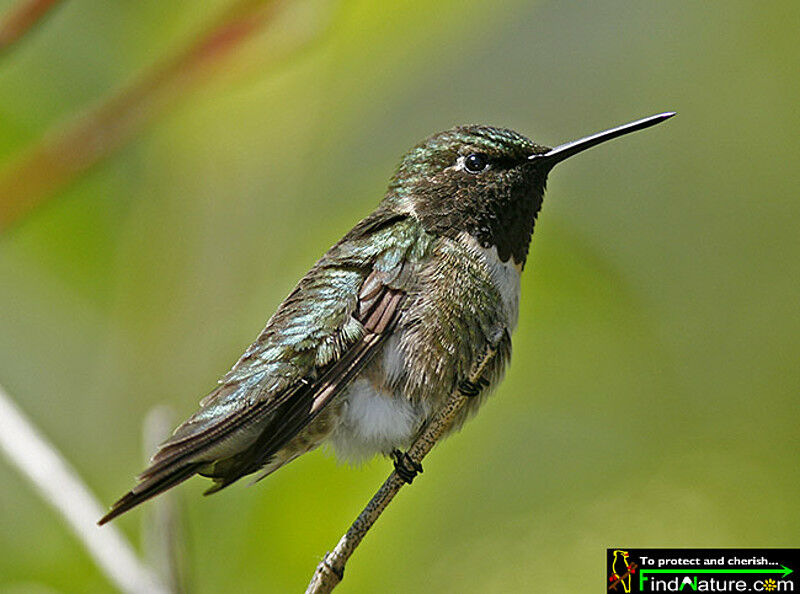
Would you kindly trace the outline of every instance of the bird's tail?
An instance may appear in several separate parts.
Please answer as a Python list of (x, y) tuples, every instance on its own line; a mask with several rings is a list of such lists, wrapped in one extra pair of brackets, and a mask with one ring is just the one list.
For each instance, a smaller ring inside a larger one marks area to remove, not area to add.
[(167, 473), (161, 473), (143, 481), (113, 504), (109, 512), (98, 521), (98, 525), (103, 525), (118, 516), (128, 511), (134, 507), (179, 484), (197, 473), (204, 463), (190, 463), (178, 467)]

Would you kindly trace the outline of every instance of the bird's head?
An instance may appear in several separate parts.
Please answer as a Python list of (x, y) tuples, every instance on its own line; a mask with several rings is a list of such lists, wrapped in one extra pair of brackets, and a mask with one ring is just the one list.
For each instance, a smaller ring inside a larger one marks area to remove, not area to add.
[(387, 198), (400, 208), (416, 217), (430, 233), (453, 237), (465, 232), (470, 235), (484, 248), (496, 247), (502, 262), (512, 258), (519, 265), (524, 264), (536, 217), (541, 206), (548, 173), (556, 164), (577, 153), (617, 136), (653, 125), (675, 114), (665, 113), (638, 121), (553, 148), (538, 144), (512, 130), (487, 126), (461, 126), (433, 135), (409, 151), (403, 158), (390, 184)]

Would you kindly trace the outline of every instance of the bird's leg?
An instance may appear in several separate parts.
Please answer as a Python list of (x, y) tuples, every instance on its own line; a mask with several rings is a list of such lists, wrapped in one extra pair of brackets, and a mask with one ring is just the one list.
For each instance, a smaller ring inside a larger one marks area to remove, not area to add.
[(418, 473), (422, 473), (423, 469), (421, 464), (411, 459), (407, 452), (403, 452), (398, 449), (396, 449), (391, 452), (391, 456), (393, 460), (396, 473), (406, 483), (411, 484)]

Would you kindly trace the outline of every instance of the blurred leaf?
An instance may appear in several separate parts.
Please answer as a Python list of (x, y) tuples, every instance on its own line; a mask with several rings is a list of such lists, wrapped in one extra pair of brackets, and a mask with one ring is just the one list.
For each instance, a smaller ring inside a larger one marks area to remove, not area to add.
[[(287, 27), (281, 19), (290, 1), (239, 0), (211, 22), (201, 34), (181, 51), (136, 77), (132, 83), (103, 101), (95, 108), (45, 136), (43, 140), (26, 151), (0, 171), (0, 232), (45, 199), (102, 159), (118, 149), (168, 106), (191, 92), (197, 84), (212, 76), (237, 54), (236, 49), (256, 34), (275, 25)], [(308, 41), (316, 30), (304, 30), (280, 49), (279, 57), (284, 58)]]
[(0, 57), (9, 50), (10, 46), (16, 42), (38, 24), (59, 4), (61, 0), (19, 0), (4, 13), (0, 15)]

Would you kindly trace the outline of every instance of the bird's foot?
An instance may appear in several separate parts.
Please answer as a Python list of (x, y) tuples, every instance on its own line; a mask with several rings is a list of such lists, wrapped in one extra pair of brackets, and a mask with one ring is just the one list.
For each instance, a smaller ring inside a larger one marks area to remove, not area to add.
[(422, 473), (423, 469), (421, 464), (411, 459), (407, 452), (403, 452), (397, 449), (392, 451), (391, 456), (394, 461), (395, 472), (406, 483), (411, 484), (418, 473)]
[(481, 377), (475, 382), (465, 379), (460, 382), (458, 386), (458, 389), (461, 394), (469, 398), (472, 398), (479, 395), (483, 388), (487, 387), (489, 385), (489, 381), (485, 378)]

